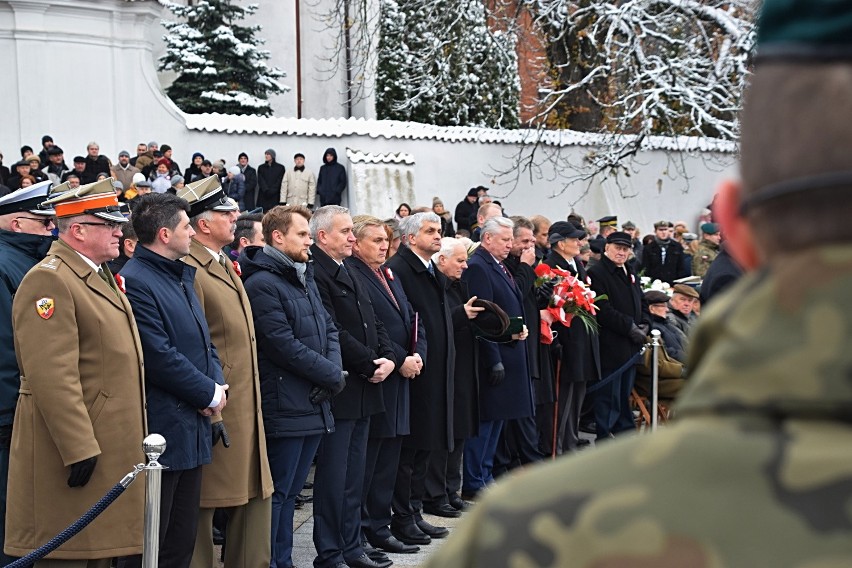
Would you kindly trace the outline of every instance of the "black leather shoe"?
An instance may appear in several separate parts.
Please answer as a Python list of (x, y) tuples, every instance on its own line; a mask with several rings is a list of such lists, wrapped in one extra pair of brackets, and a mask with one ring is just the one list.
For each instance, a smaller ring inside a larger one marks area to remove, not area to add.
[(470, 501), (475, 501), (478, 495), (478, 491), (474, 491), (469, 493), (463, 492), (461, 494), (461, 498), (462, 500), (472, 502)]
[(423, 503), (423, 512), (429, 514), (447, 518), (458, 518), (461, 514), (459, 510), (449, 504), (431, 504)]
[(425, 545), (431, 542), (430, 536), (422, 531), (416, 524), (408, 524), (410, 525), (398, 526), (391, 526), (391, 533), (396, 539), (405, 544), (412, 545)]
[(417, 528), (431, 538), (435, 538), (437, 539), (446, 537), (450, 532), (447, 528), (435, 526), (422, 519), (418, 519), (416, 522)]
[[(370, 543), (377, 549), (380, 549), (392, 553), (411, 554), (419, 552), (420, 547), (415, 545), (402, 542), (394, 536), (391, 536), (384, 540), (374, 540)], [(427, 535), (423, 534), (424, 537), (429, 538)]]
[(449, 504), (458, 511), (462, 512), (469, 509), (469, 504), (464, 501), (459, 495), (455, 494), (451, 494), (449, 497)]
[(384, 567), (392, 566), (393, 562), (381, 551), (376, 549), (365, 540), (362, 540), (361, 545), (364, 552), (370, 559)]
[(381, 564), (377, 563), (370, 558), (367, 554), (364, 554), (359, 557), (355, 559), (351, 560), (346, 560), (346, 565), (352, 568), (387, 568), (391, 564)]

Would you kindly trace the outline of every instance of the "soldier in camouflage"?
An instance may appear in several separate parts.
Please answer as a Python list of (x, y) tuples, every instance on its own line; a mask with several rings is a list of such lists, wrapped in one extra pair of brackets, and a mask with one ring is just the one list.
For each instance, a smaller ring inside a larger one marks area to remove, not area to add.
[(489, 491), (427, 566), (431, 568), (482, 567), (765, 567), (852, 567), (852, 349), (848, 348), (852, 324), (852, 174), (852, 130), (842, 117), (852, 116), (852, 2), (832, 0), (765, 0), (759, 28), (755, 72), (746, 96), (741, 145), (741, 181), (721, 184), (714, 212), (726, 234), (726, 248), (749, 273), (710, 305), (692, 338), (690, 364), (693, 373), (677, 407), (677, 420), (652, 435), (619, 441), (549, 465), (526, 470)]
[(721, 236), (719, 228), (716, 223), (704, 223), (701, 226), (703, 236), (692, 259), (692, 272), (694, 276), (699, 276), (703, 278), (712, 263), (719, 254)]

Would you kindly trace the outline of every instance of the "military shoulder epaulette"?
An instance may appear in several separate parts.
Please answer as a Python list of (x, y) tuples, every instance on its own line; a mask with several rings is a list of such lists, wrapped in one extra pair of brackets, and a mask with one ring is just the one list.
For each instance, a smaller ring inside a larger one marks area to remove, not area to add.
[(54, 256), (46, 260), (39, 265), (39, 268), (55, 270), (63, 263), (60, 258)]

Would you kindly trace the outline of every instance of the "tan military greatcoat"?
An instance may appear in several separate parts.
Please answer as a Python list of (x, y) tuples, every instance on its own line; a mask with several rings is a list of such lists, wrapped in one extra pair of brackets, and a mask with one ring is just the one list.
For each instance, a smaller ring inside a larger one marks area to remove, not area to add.
[(225, 381), (229, 385), (228, 402), (222, 414), (231, 442), (230, 449), (220, 443), (213, 447), (213, 463), (203, 467), (201, 506), (209, 508), (239, 506), (261, 493), (264, 499), (272, 495), (273, 485), (268, 463), (260, 403), (260, 396), (256, 341), (251, 308), (241, 281), (229, 259), (224, 268), (203, 245), (193, 240), (189, 256), (184, 258), (185, 263), (196, 268), (195, 289), (204, 310), (211, 336), (222, 364)]
[[(129, 302), (118, 289), (107, 284), (73, 249), (60, 240), (53, 244), (46, 258), (29, 272), (20, 285), (12, 307), (16, 355), (22, 376), (12, 438), (7, 507), (5, 553), (21, 557), (49, 540), (85, 512), (138, 463), (145, 461), (141, 446), (146, 431), (141, 343)], [(83, 531), (47, 558), (94, 559), (141, 553), (144, 499), (144, 476), (131, 485), (110, 507)], [(97, 455), (97, 465), (89, 482), (84, 487), (68, 488), (70, 465)]]

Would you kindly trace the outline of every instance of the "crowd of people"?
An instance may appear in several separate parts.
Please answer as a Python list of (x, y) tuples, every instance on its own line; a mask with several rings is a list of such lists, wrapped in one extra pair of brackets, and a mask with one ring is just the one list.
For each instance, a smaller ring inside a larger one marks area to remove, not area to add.
[[(165, 435), (159, 566), (211, 566), (215, 531), (225, 540), (225, 566), (292, 567), (293, 516), (312, 463), (316, 465), (313, 497), (316, 568), (390, 566), (389, 554), (412, 553), (449, 533), (423, 516), (459, 517), (497, 477), (514, 468), (577, 451), (593, 437), (600, 442), (635, 430), (630, 394), (643, 387), (630, 360), (646, 342), (650, 329), (662, 330), (666, 352), (682, 365), (664, 393), (674, 398), (687, 376), (686, 345), (701, 305), (736, 275), (729, 270), (701, 288), (677, 281), (694, 273), (710, 281), (721, 254), (719, 226), (710, 221), (699, 223), (700, 238), (679, 224), (661, 221), (644, 240), (635, 224), (607, 216), (589, 223), (573, 211), (563, 219), (509, 216), (483, 187), (472, 188), (450, 215), (439, 198), (423, 208), (401, 203), (391, 219), (351, 214), (338, 204), (348, 181), (332, 147), (316, 179), (298, 153), (288, 171), (270, 148), (256, 171), (243, 153), (229, 170), (197, 153), (182, 175), (168, 145), (139, 144), (135, 158), (122, 151), (113, 165), (93, 141), (71, 170), (64, 169), (63, 152), (45, 135), (42, 152), (51, 164), (39, 170), (40, 158), (25, 146), (0, 198), (0, 254), (4, 259), (4, 368), (0, 414), (3, 464), (9, 470), (4, 553), (7, 560), (31, 552), (83, 511), (139, 458), (132, 442), (148, 431)], [(50, 557), (105, 567), (115, 557), (121, 566), (138, 566), (141, 541), (141, 492), (135, 488), (120, 507), (112, 509)], [(599, 296), (596, 329), (543, 320), (555, 282), (541, 282), (535, 271), (539, 264), (571, 273)], [(48, 474), (33, 476), (34, 462)]]

